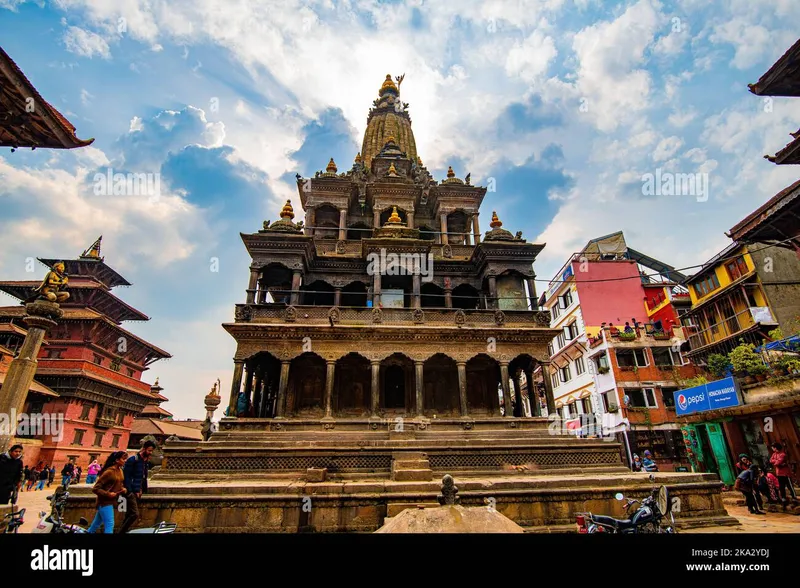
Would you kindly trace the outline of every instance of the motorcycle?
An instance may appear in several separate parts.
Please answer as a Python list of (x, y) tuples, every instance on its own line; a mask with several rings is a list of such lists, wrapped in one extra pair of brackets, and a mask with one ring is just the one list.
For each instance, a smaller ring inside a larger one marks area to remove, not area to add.
[[(63, 512), (70, 493), (64, 490), (47, 497), (51, 502), (51, 512), (48, 516), (44, 510), (40, 512), (40, 521), (31, 533), (81, 534), (86, 534), (89, 523), (84, 517), (80, 517), (79, 524), (66, 524), (63, 520)], [(127, 532), (127, 534), (167, 534), (174, 533), (178, 524), (161, 521), (157, 526), (134, 529)]]
[[(671, 508), (671, 500), (666, 486), (655, 487), (655, 476), (651, 474), (649, 478), (653, 485), (652, 493), (640, 501), (627, 498), (621, 493), (616, 493), (615, 498), (620, 501), (626, 501), (624, 506), (627, 518), (621, 519), (590, 513), (580, 513), (576, 515), (576, 523), (580, 534), (606, 533), (621, 534), (661, 533), (670, 534), (676, 533), (674, 517)], [(631, 509), (635, 505), (639, 506), (631, 514)]]
[(24, 523), (24, 515), (27, 509), (23, 509), (7, 514), (4, 518), (6, 527), (3, 532), (7, 534), (16, 533), (18, 532), (18, 528)]

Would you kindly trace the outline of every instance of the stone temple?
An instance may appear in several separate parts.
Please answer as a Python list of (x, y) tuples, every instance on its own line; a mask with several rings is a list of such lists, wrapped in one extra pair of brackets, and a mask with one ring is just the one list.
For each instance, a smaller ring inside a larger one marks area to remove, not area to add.
[[(490, 505), (528, 530), (574, 529), (575, 513), (588, 509), (619, 515), (613, 493), (644, 494), (651, 490), (646, 478), (624, 467), (619, 443), (599, 438), (585, 439), (553, 430), (545, 415), (556, 413), (550, 383), (547, 345), (558, 332), (549, 328), (550, 316), (537, 308), (533, 263), (544, 245), (526, 242), (521, 233), (511, 234), (493, 212), (488, 232), (480, 233), (479, 211), (487, 189), (457, 177), (451, 168), (440, 182), (432, 177), (417, 152), (407, 104), (401, 101), (398, 84), (388, 74), (369, 113), (361, 150), (348, 171), (340, 172), (333, 159), (311, 178), (297, 176), (298, 197), (306, 216), (299, 222), (289, 201), (277, 220), (241, 237), (252, 259), (246, 296), (235, 308), (233, 321), (222, 326), (236, 341), (232, 385), (225, 415), (207, 442), (167, 442), (162, 465), (144, 499), (145, 523), (168, 518), (188, 532), (329, 531), (374, 531), (405, 508), (435, 503), (444, 473), (456, 477), (463, 506)], [(707, 474), (663, 474), (662, 479), (683, 502), (681, 517), (695, 525), (731, 521), (721, 504), (719, 481)], [(544, 373), (544, 389), (523, 385), (539, 367)], [(78, 496), (74, 506), (92, 510), (90, 496)]]

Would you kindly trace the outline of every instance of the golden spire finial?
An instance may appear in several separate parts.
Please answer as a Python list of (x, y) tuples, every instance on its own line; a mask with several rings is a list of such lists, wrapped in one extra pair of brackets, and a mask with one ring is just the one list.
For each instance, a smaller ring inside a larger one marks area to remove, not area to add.
[(454, 178), (455, 176), (455, 174), (451, 166), (448, 167), (447, 176), (449, 178)]
[(357, 163), (362, 163), (362, 159), (360, 151), (359, 151), (356, 156), (354, 162)]
[(397, 211), (397, 207), (393, 205), (393, 211), (389, 218), (388, 217), (387, 223), (398, 224), (398, 223), (402, 223), (402, 220)]
[(86, 258), (100, 259), (100, 253), (101, 247), (102, 235), (85, 251), (84, 251), (81, 257)]
[(337, 167), (335, 163), (333, 158), (331, 158), (326, 168), (326, 172), (329, 173), (336, 173), (337, 171)]
[(157, 377), (154, 383), (153, 387), (158, 387), (159, 385), (159, 377)]
[(280, 216), (283, 220), (285, 218), (293, 219), (295, 215), (294, 214), (292, 205), (290, 200), (287, 200), (286, 203), (281, 211)]
[(421, 167), (423, 167), (423, 163), (420, 157), (418, 155), (417, 158), (417, 164)]
[(492, 213), (492, 220), (490, 224), (490, 227), (494, 228), (498, 228), (502, 227), (502, 223), (499, 219), (495, 210)]
[(387, 138), (386, 143), (387, 144), (392, 143), (396, 143), (396, 141), (393, 135), (391, 135)]
[(397, 87), (392, 79), (390, 74), (387, 74), (385, 79), (380, 89), (380, 95), (384, 94), (387, 90), (392, 90), (396, 93), (399, 93)]
[(398, 175), (395, 167), (393, 162), (392, 162), (388, 170), (387, 174), (391, 176), (395, 175), (394, 176)]

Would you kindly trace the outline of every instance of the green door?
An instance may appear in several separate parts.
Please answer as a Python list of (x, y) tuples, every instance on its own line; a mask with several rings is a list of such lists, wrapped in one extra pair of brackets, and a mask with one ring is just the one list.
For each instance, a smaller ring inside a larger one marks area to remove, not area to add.
[(733, 485), (735, 480), (735, 475), (732, 466), (728, 457), (728, 449), (720, 423), (706, 423), (706, 428), (710, 445), (717, 465), (718, 474), (723, 483), (729, 486)]

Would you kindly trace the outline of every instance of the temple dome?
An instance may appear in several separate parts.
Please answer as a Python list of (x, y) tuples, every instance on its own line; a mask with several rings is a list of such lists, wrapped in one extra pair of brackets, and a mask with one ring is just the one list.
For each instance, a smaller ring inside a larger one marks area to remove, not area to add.
[(361, 154), (365, 166), (369, 168), (373, 159), (378, 156), (391, 137), (398, 149), (414, 162), (417, 158), (417, 153), (415, 141), (406, 105), (400, 101), (400, 84), (404, 76), (399, 76), (397, 85), (388, 73), (386, 78), (379, 90), (379, 96), (374, 102), (368, 116), (367, 126), (362, 143)]

